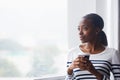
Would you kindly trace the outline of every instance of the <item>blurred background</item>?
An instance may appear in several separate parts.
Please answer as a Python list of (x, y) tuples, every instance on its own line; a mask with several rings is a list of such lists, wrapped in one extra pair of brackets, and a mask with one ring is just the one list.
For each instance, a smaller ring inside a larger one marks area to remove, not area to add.
[(65, 74), (66, 62), (66, 56), (68, 48), (67, 27), (67, 1), (63, 0), (0, 0), (0, 77), (39, 77), (47, 75), (60, 75)]

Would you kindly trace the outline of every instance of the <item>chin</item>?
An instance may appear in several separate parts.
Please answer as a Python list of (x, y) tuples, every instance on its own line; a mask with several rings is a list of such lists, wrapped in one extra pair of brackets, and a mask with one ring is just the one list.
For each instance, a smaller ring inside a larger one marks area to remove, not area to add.
[(82, 41), (81, 39), (81, 43), (86, 43), (86, 41)]

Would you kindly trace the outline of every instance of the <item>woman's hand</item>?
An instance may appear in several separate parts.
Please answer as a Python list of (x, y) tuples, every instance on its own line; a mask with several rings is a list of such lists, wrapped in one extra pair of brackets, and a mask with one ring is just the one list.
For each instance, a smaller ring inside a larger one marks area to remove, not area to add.
[(78, 59), (79, 57), (79, 68), (82, 70), (88, 70), (90, 72), (96, 69), (94, 67), (92, 64), (88, 59), (83, 56), (79, 56)]
[(82, 70), (87, 70), (93, 74), (94, 75), (95, 75), (98, 80), (102, 80), (103, 76), (102, 74), (98, 72), (90, 61), (86, 58), (82, 56), (79, 56), (80, 64), (79, 63), (79, 68)]
[(79, 58), (76, 58), (72, 63), (69, 68), (71, 68), (69, 69), (79, 68), (79, 64), (80, 64)]
[(68, 68), (68, 73), (70, 76), (73, 72), (74, 67), (75, 68), (79, 68), (80, 61), (79, 58), (80, 57), (76, 58)]
[(93, 74), (94, 75), (95, 75), (98, 80), (102, 80), (103, 76), (102, 74), (97, 71), (89, 60), (83, 56), (80, 56), (76, 58), (68, 68), (68, 74), (71, 75), (72, 75), (74, 67), (75, 68), (80, 68), (82, 70), (87, 70)]
[[(74, 68), (80, 68), (82, 70), (89, 70), (87, 69), (92, 68), (92, 66), (89, 66), (87, 65), (89, 61), (89, 64), (91, 64), (91, 62), (82, 56), (80, 56), (76, 58), (68, 68), (68, 74), (71, 75), (73, 71)], [(93, 66), (93, 68), (94, 68), (94, 67)]]

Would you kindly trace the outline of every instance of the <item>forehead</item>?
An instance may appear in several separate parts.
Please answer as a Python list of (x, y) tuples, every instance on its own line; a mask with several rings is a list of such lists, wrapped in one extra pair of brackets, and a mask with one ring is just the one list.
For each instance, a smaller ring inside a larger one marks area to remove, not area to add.
[(91, 25), (92, 26), (93, 25), (91, 20), (90, 19), (86, 19), (84, 18), (80, 21), (79, 26), (82, 25)]

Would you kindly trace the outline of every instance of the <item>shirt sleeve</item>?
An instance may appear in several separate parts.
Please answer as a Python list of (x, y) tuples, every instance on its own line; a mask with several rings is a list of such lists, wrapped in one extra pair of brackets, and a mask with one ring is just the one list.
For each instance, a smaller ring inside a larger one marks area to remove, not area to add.
[[(67, 57), (67, 69), (71, 64), (72, 63), (72, 53), (70, 51)], [(65, 80), (73, 80), (73, 74), (72, 75), (70, 75), (68, 73), (66, 73), (66, 77)], [(66, 71), (67, 72), (67, 71)]]
[(115, 80), (120, 80), (120, 53), (117, 51), (116, 50), (112, 57), (112, 72)]

